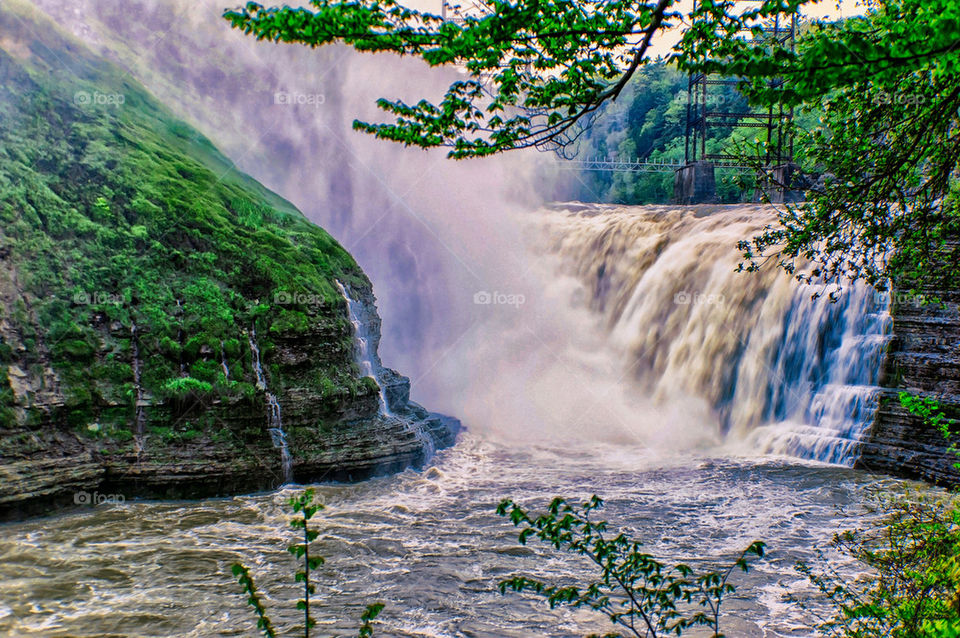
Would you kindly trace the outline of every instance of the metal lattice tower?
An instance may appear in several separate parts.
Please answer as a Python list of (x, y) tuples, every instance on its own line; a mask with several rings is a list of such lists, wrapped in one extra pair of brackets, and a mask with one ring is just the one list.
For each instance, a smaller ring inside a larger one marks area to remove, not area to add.
[[(786, 109), (781, 105), (771, 106), (766, 110), (732, 110), (713, 94), (710, 87), (736, 86), (740, 79), (699, 73), (689, 78), (688, 92), (685, 149), (685, 159), (688, 164), (700, 161), (730, 161), (740, 159), (731, 153), (708, 153), (706, 148), (708, 133), (718, 128), (730, 129), (739, 128), (766, 129), (768, 143), (764, 160), (767, 167), (782, 165), (792, 160), (793, 150), (793, 141), (789, 126), (793, 116), (792, 108)], [(795, 43), (797, 24), (796, 14), (793, 14), (786, 25), (779, 15), (771, 22), (763, 27), (763, 37), (757, 38), (748, 32), (745, 37), (749, 42), (759, 44), (765, 42), (787, 46), (792, 50)], [(784, 84), (783, 78), (775, 78), (769, 81), (769, 86), (776, 88)], [(758, 0), (733, 0), (737, 2), (754, 2)]]

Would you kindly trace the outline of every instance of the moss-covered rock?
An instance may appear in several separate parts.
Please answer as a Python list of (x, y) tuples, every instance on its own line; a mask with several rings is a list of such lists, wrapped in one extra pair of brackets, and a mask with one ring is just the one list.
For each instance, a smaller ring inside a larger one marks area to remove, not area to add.
[[(422, 444), (409, 440), (415, 419), (387, 423), (377, 415), (377, 384), (358, 376), (353, 360), (352, 331), (337, 280), (373, 301), (370, 283), (349, 254), (328, 233), (306, 220), (293, 206), (238, 170), (201, 135), (173, 116), (121, 70), (90, 53), (26, 5), (14, 2), (0, 6), (0, 235), (0, 479), (0, 512), (67, 499), (80, 479), (107, 483), (123, 494), (196, 496), (278, 485), (280, 459), (266, 431), (265, 396), (254, 367), (253, 345), (259, 349), (265, 383), (280, 402), (295, 461), (314, 456), (311, 448), (322, 447), (328, 472), (351, 475), (351, 468), (401, 467), (423, 457)], [(70, 480), (39, 478), (59, 456)], [(342, 432), (367, 432), (346, 441)]]

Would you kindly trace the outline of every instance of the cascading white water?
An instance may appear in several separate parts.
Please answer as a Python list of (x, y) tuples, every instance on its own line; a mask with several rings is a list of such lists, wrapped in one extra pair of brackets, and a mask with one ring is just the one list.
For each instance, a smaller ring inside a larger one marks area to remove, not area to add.
[(836, 304), (815, 292), (828, 292), (799, 284), (771, 266), (756, 273), (737, 273), (736, 241), (750, 237), (771, 220), (771, 209), (757, 206), (725, 206), (692, 208), (589, 206), (571, 205), (546, 211), (538, 219), (539, 250), (557, 256), (559, 272), (576, 276), (586, 289), (587, 306), (602, 317), (612, 345), (625, 355), (623, 365), (643, 393), (662, 404), (701, 405), (714, 421), (713, 427), (731, 446), (752, 452), (785, 454), (850, 465), (856, 458), (858, 441), (869, 426), (877, 406), (877, 383), (891, 319), (873, 288), (853, 286), (844, 290)]
[(772, 424), (757, 427), (747, 434), (747, 445), (760, 452), (781, 453), (848, 465), (852, 464), (858, 452), (857, 443), (870, 425), (877, 408), (878, 390), (876, 386), (891, 320), (889, 314), (869, 288), (862, 286), (845, 291), (837, 304), (832, 306), (823, 300), (811, 300), (807, 290), (799, 289), (794, 294), (790, 310), (784, 318), (784, 337), (770, 366), (774, 374), (768, 382), (768, 398), (762, 420)]
[(140, 358), (136, 323), (134, 321), (131, 325), (130, 332), (131, 336), (132, 368), (134, 380), (135, 398), (135, 427), (136, 435), (142, 447), (142, 439), (144, 432), (145, 416), (143, 406), (143, 390), (141, 381), (142, 375), (142, 364)]
[(251, 327), (248, 337), (249, 345), (251, 350), (257, 388), (264, 392), (267, 407), (268, 429), (274, 447), (280, 449), (284, 483), (291, 483), (293, 479), (293, 466), (288, 444), (282, 424), (281, 408), (276, 396), (269, 391), (261, 363), (260, 353), (256, 338), (255, 327)]
[[(371, 332), (369, 324), (362, 319), (365, 313), (362, 304), (351, 296), (346, 288), (340, 281), (336, 281), (337, 288), (347, 304), (349, 320), (353, 326), (354, 342), (354, 359), (360, 370), (362, 376), (368, 376), (373, 378), (379, 387), (379, 414), (388, 417), (393, 417), (385, 391), (384, 370), (377, 355), (377, 340)], [(437, 450), (434, 440), (420, 428), (410, 422), (409, 428), (421, 444), (425, 460), (432, 458)]]
[(224, 374), (225, 381), (229, 381), (230, 373), (223, 340), (222, 339), (220, 343), (221, 349), (221, 367)]
[(354, 342), (354, 359), (359, 368), (362, 376), (368, 376), (374, 379), (379, 389), (379, 412), (386, 416), (392, 416), (385, 392), (385, 385), (383, 381), (383, 369), (377, 360), (374, 339), (370, 332), (368, 324), (361, 319), (364, 310), (359, 302), (351, 297), (345, 287), (340, 281), (335, 281), (340, 293), (347, 303), (349, 318), (353, 326)]
[(181, 299), (177, 299), (176, 301), (178, 321), (179, 319), (177, 341), (181, 348), (181, 353), (179, 356), (180, 360), (179, 363), (179, 373), (181, 377), (187, 377), (186, 365), (182, 355), (182, 349), (184, 341), (183, 330), (183, 308)]

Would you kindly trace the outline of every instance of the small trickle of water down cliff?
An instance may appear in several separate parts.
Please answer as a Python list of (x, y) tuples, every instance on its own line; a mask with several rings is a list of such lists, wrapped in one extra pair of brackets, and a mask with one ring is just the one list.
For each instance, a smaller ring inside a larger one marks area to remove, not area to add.
[(267, 418), (268, 432), (274, 447), (280, 449), (282, 470), (284, 483), (289, 483), (293, 481), (293, 461), (290, 453), (285, 431), (283, 430), (282, 411), (280, 404), (276, 396), (269, 391), (262, 367), (260, 351), (257, 340), (255, 327), (251, 327), (248, 340), (252, 356), (253, 366), (256, 377), (256, 388), (264, 393), (267, 410)]
[[(373, 320), (361, 302), (353, 297), (341, 282), (337, 280), (336, 285), (347, 304), (350, 321), (353, 327), (354, 347), (354, 360), (360, 371), (361, 376), (372, 378), (379, 389), (379, 416), (392, 419), (396, 418), (391, 405), (391, 399), (386, 391), (390, 385), (397, 385), (398, 375), (382, 365), (377, 350), (380, 334), (373, 332)], [(423, 448), (423, 462), (427, 461), (436, 453), (436, 444), (433, 437), (416, 422), (406, 421), (409, 428)], [(402, 405), (408, 404), (409, 383), (405, 387)], [(396, 403), (396, 396), (392, 401)]]
[(600, 316), (610, 345), (623, 355), (623, 368), (643, 394), (662, 404), (697, 406), (707, 416), (717, 438), (737, 450), (766, 454), (780, 454), (852, 465), (878, 408), (878, 383), (891, 324), (886, 299), (864, 285), (845, 288), (836, 303), (828, 301), (826, 289), (800, 285), (769, 263), (756, 273), (736, 273), (738, 261), (737, 241), (751, 237), (773, 218), (771, 209), (759, 206), (633, 207), (568, 204), (557, 206), (536, 217), (538, 249), (557, 258), (559, 272), (574, 276), (582, 285), (583, 303)]

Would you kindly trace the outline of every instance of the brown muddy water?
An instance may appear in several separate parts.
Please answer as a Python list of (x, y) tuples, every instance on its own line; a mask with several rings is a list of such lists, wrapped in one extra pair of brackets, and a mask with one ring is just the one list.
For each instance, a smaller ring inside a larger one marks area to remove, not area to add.
[[(558, 582), (580, 582), (592, 571), (586, 561), (534, 543), (518, 546), (515, 528), (494, 512), (499, 499), (509, 497), (539, 509), (556, 495), (580, 499), (595, 493), (607, 499), (602, 518), (640, 538), (656, 556), (708, 565), (724, 562), (756, 538), (767, 541), (770, 554), (749, 574), (734, 577), (739, 589), (727, 605), (724, 629), (730, 637), (814, 636), (812, 612), (789, 600), (793, 596), (818, 606), (805, 579), (794, 570), (796, 560), (813, 560), (836, 531), (864, 524), (871, 515), (864, 506), (879, 489), (899, 489), (905, 483), (837, 466), (777, 457), (680, 457), (665, 460), (648, 451), (617, 446), (510, 447), (467, 436), (454, 448), (438, 454), (431, 468), (351, 485), (324, 485), (317, 487), (328, 508), (315, 519), (322, 534), (316, 544), (328, 562), (320, 569), (315, 607), (319, 635), (354, 635), (365, 604), (379, 600), (386, 604), (376, 636), (484, 637), (577, 636), (613, 630), (609, 622), (589, 611), (551, 610), (539, 599), (497, 592), (497, 582), (514, 573), (534, 574)], [(189, 502), (136, 501), (87, 507), (61, 515), (0, 526), (0, 635), (22, 637), (161, 636), (165, 637), (254, 636), (257, 632), (229, 569), (232, 562), (243, 561), (252, 569), (282, 635), (294, 635), (296, 590), (291, 580), (296, 565), (284, 547), (293, 540), (285, 502), (298, 489), (290, 486), (277, 492)], [(854, 571), (857, 567), (833, 555), (834, 566)]]

